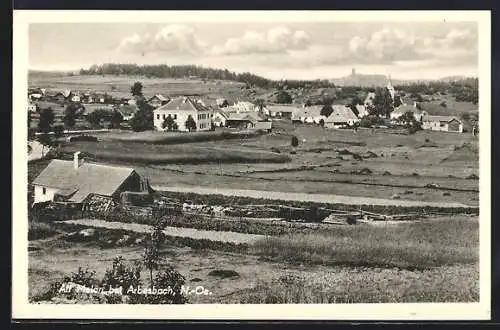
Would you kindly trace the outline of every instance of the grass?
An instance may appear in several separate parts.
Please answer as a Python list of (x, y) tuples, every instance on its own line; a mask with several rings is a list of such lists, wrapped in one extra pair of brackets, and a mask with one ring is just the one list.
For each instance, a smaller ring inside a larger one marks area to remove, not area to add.
[(478, 261), (478, 222), (466, 219), (451, 219), (447, 220), (423, 221), (401, 226), (388, 226), (374, 227), (348, 226), (340, 227), (334, 232), (319, 232), (303, 234), (292, 234), (280, 237), (267, 237), (253, 244), (253, 252), (264, 257), (279, 260), (284, 260), (295, 263), (331, 265), (348, 265), (354, 267), (396, 267), (404, 269), (425, 269), (442, 266), (460, 264), (470, 264)]
[(62, 148), (63, 152), (72, 154), (77, 151), (81, 151), (87, 153), (92, 158), (101, 161), (133, 163), (134, 164), (178, 164), (225, 163), (284, 163), (290, 160), (289, 156), (265, 151), (254, 150), (247, 148), (233, 149), (204, 146), (191, 146), (187, 148), (181, 145), (160, 145), (140, 143), (102, 141), (97, 143), (89, 142), (74, 142), (65, 144)]
[(58, 232), (54, 226), (49, 223), (33, 221), (29, 221), (28, 226), (28, 240), (34, 240), (47, 238), (53, 236), (58, 233)]
[(251, 304), (297, 304), (314, 303), (318, 304), (327, 303), (392, 303), (441, 302), (470, 302), (479, 301), (479, 292), (478, 287), (479, 279), (477, 266), (467, 267), (441, 267), (437, 269), (413, 272), (389, 269), (385, 270), (379, 269), (364, 270), (358, 269), (342, 269), (320, 277), (282, 276), (269, 283), (259, 283), (256, 287), (238, 292), (235, 299), (238, 303)]

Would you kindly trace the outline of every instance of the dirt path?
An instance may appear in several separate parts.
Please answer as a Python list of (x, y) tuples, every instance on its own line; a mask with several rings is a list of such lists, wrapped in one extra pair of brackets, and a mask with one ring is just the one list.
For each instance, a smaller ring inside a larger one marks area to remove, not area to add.
[[(248, 234), (230, 232), (199, 230), (190, 228), (166, 227), (163, 232), (168, 236), (187, 237), (194, 239), (203, 239), (240, 244), (249, 244), (265, 237), (264, 235)], [(102, 220), (88, 219), (79, 219), (77, 220), (70, 220), (62, 221), (62, 223), (75, 224), (98, 228), (115, 229), (119, 229), (142, 233), (150, 233), (153, 229), (153, 227), (148, 225), (132, 223), (112, 222)]]
[(452, 208), (471, 207), (465, 204), (457, 203), (429, 202), (422, 201), (396, 200), (366, 197), (350, 196), (323, 194), (318, 194), (296, 193), (252, 190), (227, 189), (223, 188), (184, 187), (157, 186), (152, 186), (153, 189), (160, 191), (165, 191), (186, 193), (207, 194), (214, 194), (228, 196), (248, 197), (257, 199), (262, 198), (277, 200), (300, 201), (304, 201), (320, 203), (343, 204), (350, 205), (370, 205), (395, 206), (406, 207), (423, 206), (446, 208)]

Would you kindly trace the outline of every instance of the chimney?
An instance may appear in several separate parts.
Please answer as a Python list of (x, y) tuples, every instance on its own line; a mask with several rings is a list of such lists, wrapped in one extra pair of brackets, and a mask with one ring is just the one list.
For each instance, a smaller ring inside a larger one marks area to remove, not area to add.
[(80, 159), (80, 156), (81, 152), (79, 151), (74, 153), (74, 158), (73, 163), (75, 171), (76, 170), (80, 167), (83, 162), (83, 159)]

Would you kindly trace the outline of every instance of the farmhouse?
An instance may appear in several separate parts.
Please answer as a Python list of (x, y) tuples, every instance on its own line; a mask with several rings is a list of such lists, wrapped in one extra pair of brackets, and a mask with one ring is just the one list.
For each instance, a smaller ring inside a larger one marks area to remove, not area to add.
[(148, 104), (149, 104), (155, 108), (157, 108), (161, 106), (166, 104), (169, 100), (169, 98), (165, 97), (164, 96), (160, 94), (156, 94), (148, 100)]
[(451, 132), (456, 132), (463, 133), (463, 123), (457, 117), (451, 116), (423, 116), (422, 121), (422, 128), (426, 130), (442, 131)]
[(271, 117), (277, 117), (281, 118), (292, 119), (294, 113), (300, 112), (301, 110), (302, 109), (295, 106), (277, 105), (271, 105), (273, 106), (268, 106), (267, 108)]
[(188, 97), (178, 97), (171, 100), (166, 104), (154, 110), (154, 125), (157, 130), (162, 131), (166, 130), (162, 126), (165, 119), (170, 115), (173, 119), (180, 131), (189, 131), (186, 126), (186, 122), (190, 116), (196, 124), (196, 130), (203, 131), (211, 130), (211, 126), (213, 114), (213, 110)]
[(245, 129), (260, 129), (268, 131), (272, 130), (272, 121), (266, 119), (261, 116), (256, 112), (242, 113), (238, 113), (232, 112), (228, 113), (228, 117), (226, 121), (226, 127), (232, 128)]
[(356, 107), (357, 112), (358, 110), (358, 118), (362, 118), (369, 115), (369, 114), (368, 110), (366, 106), (357, 104)]
[(59, 201), (79, 204), (84, 206), (90, 202), (96, 197), (102, 198), (110, 201), (119, 202), (121, 193), (126, 191), (137, 192), (150, 192), (150, 188), (148, 180), (142, 177), (132, 168), (89, 163), (85, 163), (80, 156), (80, 152), (75, 152), (73, 161), (54, 159), (47, 166), (32, 183), (34, 187), (34, 203), (38, 203), (50, 201)]
[(227, 107), (229, 108), (229, 111), (234, 111), (238, 113), (243, 112), (247, 112), (258, 111), (258, 109), (253, 103), (244, 101), (240, 101), (236, 103), (235, 103), (231, 106)]
[(373, 101), (375, 98), (375, 93), (373, 92), (369, 92), (367, 95), (366, 99), (365, 97), (364, 105), (365, 107), (369, 107), (369, 106), (373, 105)]
[(390, 119), (392, 120), (396, 120), (407, 112), (412, 112), (415, 119), (416, 120), (421, 122), (423, 117), (424, 116), (428, 115), (426, 111), (423, 111), (416, 107), (416, 103), (415, 102), (413, 106), (407, 105), (404, 104), (395, 109), (394, 110), (390, 115)]
[(118, 107), (118, 111), (122, 116), (124, 121), (128, 121), (131, 120), (139, 109), (138, 108), (136, 105), (130, 105), (126, 104), (128, 105), (122, 105)]
[(333, 111), (331, 115), (324, 121), (324, 128), (338, 128), (348, 126), (352, 126), (356, 123), (360, 121), (353, 111), (348, 106), (342, 105), (332, 105)]
[(28, 112), (36, 112), (37, 108), (37, 105), (35, 103), (31, 102), (29, 102), (28, 105)]
[(293, 122), (298, 122), (312, 124), (318, 124), (322, 121), (321, 120), (325, 121), (326, 117), (321, 115), (321, 110), (324, 106), (310, 106), (308, 107), (304, 107), (300, 109), (296, 112), (292, 114), (292, 118), (291, 118)]
[(225, 111), (221, 110), (216, 110), (215, 112), (214, 110), (214, 115), (212, 121), (216, 127), (225, 127), (226, 125), (227, 120), (229, 117), (229, 113)]

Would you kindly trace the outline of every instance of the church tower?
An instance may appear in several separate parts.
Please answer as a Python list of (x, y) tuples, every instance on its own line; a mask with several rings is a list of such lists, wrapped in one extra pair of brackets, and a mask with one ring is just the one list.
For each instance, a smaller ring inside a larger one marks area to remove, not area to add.
[(391, 77), (389, 74), (388, 78), (388, 82), (386, 87), (390, 94), (393, 101), (394, 103), (395, 92), (394, 87), (392, 85)]

